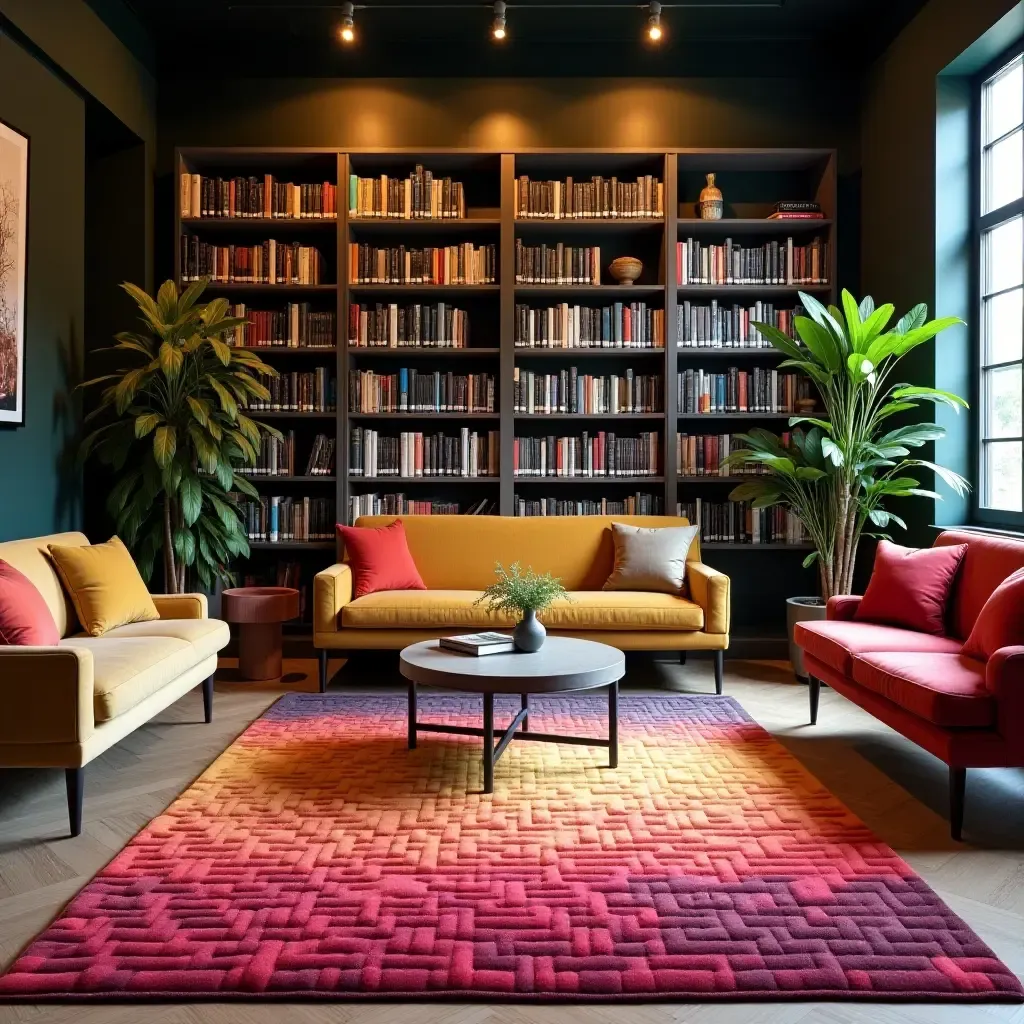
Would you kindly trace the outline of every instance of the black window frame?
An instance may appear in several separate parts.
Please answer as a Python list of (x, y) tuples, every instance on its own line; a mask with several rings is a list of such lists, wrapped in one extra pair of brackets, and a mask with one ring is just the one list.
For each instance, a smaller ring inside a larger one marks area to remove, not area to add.
[[(985, 336), (983, 282), (983, 237), (989, 230), (1018, 216), (1024, 218), (1024, 196), (989, 213), (983, 213), (983, 196), (984, 154), (998, 139), (986, 144), (983, 138), (983, 94), (986, 83), (1003, 69), (1024, 55), (1024, 36), (978, 72), (972, 83), (971, 138), (971, 267), (971, 305), (973, 312), (969, 326), (971, 345), (971, 401), (970, 424), (972, 494), (971, 501), (971, 520), (979, 526), (1020, 531), (1024, 526), (1024, 479), (1022, 479), (1022, 511), (987, 508), (981, 504), (983, 492), (984, 402), (985, 370), (1003, 364), (985, 364)], [(1017, 438), (1000, 438), (1004, 441), (1013, 441)], [(1022, 372), (1022, 391), (1024, 391), (1024, 372)], [(1015, 365), (1015, 360), (1006, 365)]]

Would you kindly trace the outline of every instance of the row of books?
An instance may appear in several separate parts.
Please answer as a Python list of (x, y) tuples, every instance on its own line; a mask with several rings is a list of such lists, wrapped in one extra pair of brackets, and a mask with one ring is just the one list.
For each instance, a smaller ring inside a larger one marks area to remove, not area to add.
[(463, 184), (448, 177), (436, 178), (431, 171), (418, 164), (406, 178), (393, 178), (383, 174), (378, 177), (361, 177), (352, 173), (349, 180), (349, 204), (350, 216), (361, 218), (418, 219), (443, 219), (466, 218), (465, 190)]
[(314, 370), (285, 372), (266, 381), (265, 385), (270, 392), (270, 400), (250, 399), (250, 409), (257, 411), (275, 411), (328, 412), (336, 409), (337, 397), (336, 377), (325, 367), (319, 367)]
[(664, 185), (655, 175), (640, 175), (633, 181), (621, 181), (616, 177), (592, 176), (589, 180), (575, 181), (571, 176), (563, 180), (531, 180), (529, 176), (523, 175), (518, 178), (515, 196), (515, 217), (525, 219), (535, 218), (548, 219), (657, 218), (664, 217)]
[(595, 434), (585, 432), (577, 436), (515, 437), (513, 448), (513, 470), (516, 477), (635, 477), (660, 475), (659, 433), (644, 432), (635, 437), (620, 437), (613, 433), (601, 431)]
[(606, 307), (591, 307), (562, 303), (545, 308), (533, 308), (524, 304), (516, 304), (514, 344), (521, 348), (664, 348), (664, 310), (651, 308), (644, 301), (629, 303), (618, 302)]
[(700, 305), (687, 300), (677, 306), (677, 343), (680, 348), (703, 348), (772, 349), (772, 345), (753, 324), (766, 323), (778, 328), (790, 337), (795, 337), (794, 317), (805, 315), (803, 308), (799, 305), (792, 309), (777, 309), (773, 303), (758, 301), (746, 306), (735, 304), (724, 306), (713, 300), (710, 304)]
[(804, 245), (795, 244), (792, 236), (784, 241), (773, 240), (758, 246), (742, 246), (727, 238), (724, 244), (706, 244), (689, 237), (686, 242), (678, 242), (676, 282), (678, 286), (699, 285), (770, 285), (829, 284), (830, 244), (818, 238)]
[[(283, 432), (283, 439), (278, 439), (269, 435), (262, 435), (256, 465), (237, 467), (236, 472), (241, 476), (295, 476), (298, 463), (296, 457), (296, 435), (293, 429)], [(326, 476), (334, 473), (335, 451), (335, 440), (319, 433), (312, 443), (305, 471), (305, 476)]]
[(348, 503), (348, 522), (353, 525), (360, 516), (381, 515), (497, 515), (498, 505), (494, 499), (483, 498), (473, 502), (463, 512), (459, 502), (412, 499), (402, 492), (383, 494), (373, 493), (350, 496)]
[(465, 285), (494, 284), (497, 279), (497, 245), (491, 244), (474, 247), (472, 243), (443, 247), (408, 248), (404, 246), (382, 248), (360, 243), (351, 243), (349, 255), (349, 281), (353, 284), (396, 284)]
[(469, 314), (444, 302), (432, 305), (418, 304), (401, 305), (376, 303), (372, 306), (352, 303), (349, 310), (349, 345), (355, 347), (466, 348), (469, 344), (470, 336)]
[(566, 285), (570, 284), (601, 285), (601, 251), (599, 246), (569, 246), (562, 243), (527, 246), (517, 237), (515, 244), (515, 279), (517, 284)]
[(499, 475), (499, 435), (496, 430), (485, 433), (462, 428), (458, 435), (447, 435), (443, 433), (403, 432), (396, 436), (384, 436), (375, 430), (356, 427), (350, 433), (349, 475), (371, 478), (394, 476), (403, 478), (424, 477), (482, 477)]
[(662, 515), (662, 497), (648, 493), (638, 492), (618, 501), (605, 498), (594, 500), (572, 500), (550, 497), (537, 499), (514, 496), (514, 515), (519, 517), (560, 516), (633, 515)]
[[(676, 433), (676, 464), (678, 476), (721, 476), (758, 475), (768, 471), (763, 465), (745, 465), (725, 464), (727, 458), (732, 452), (746, 447), (739, 435), (727, 433), (715, 434), (698, 434)], [(784, 444), (789, 444), (790, 436), (788, 432), (781, 435)]]
[(295, 348), (304, 347), (328, 348), (336, 345), (335, 312), (313, 311), (309, 302), (289, 303), (280, 311), (252, 310), (244, 303), (236, 303), (229, 306), (228, 315), (233, 318), (245, 318), (249, 322), (229, 332), (228, 344), (254, 348), (283, 347)]
[(302, 184), (277, 181), (273, 175), (267, 174), (262, 176), (210, 177), (184, 172), (180, 178), (180, 213), (182, 218), (235, 218), (332, 219), (337, 217), (336, 186), (329, 182)]
[(554, 373), (539, 373), (517, 367), (513, 370), (514, 409), (515, 413), (532, 414), (567, 413), (572, 414), (621, 414), (663, 411), (662, 376), (637, 374), (630, 368), (621, 373), (599, 376), (581, 372), (574, 366)]
[(780, 507), (753, 509), (748, 502), (715, 502), (698, 498), (677, 503), (676, 515), (684, 516), (694, 525), (699, 525), (701, 541), (711, 543), (768, 544), (807, 544), (808, 537), (803, 525), (796, 516)]
[(373, 371), (352, 372), (349, 376), (349, 408), (351, 412), (368, 413), (401, 412), (417, 413), (448, 412), (494, 413), (496, 406), (496, 380), (493, 374), (457, 374), (437, 371), (433, 372), (402, 368), (397, 373), (379, 374)]
[(752, 412), (759, 413), (796, 413), (798, 399), (812, 399), (811, 380), (795, 373), (786, 373), (773, 369), (757, 368), (747, 371), (732, 367), (724, 372), (715, 372), (702, 369), (686, 369), (677, 376), (677, 392), (678, 410), (679, 414)]
[(324, 272), (324, 257), (315, 247), (293, 242), (280, 242), (273, 239), (252, 245), (215, 245), (201, 240), (196, 236), (183, 233), (181, 237), (181, 278), (185, 283), (207, 278), (218, 283), (251, 283), (289, 285), (316, 285), (321, 283)]
[(244, 527), (249, 540), (275, 543), (297, 541), (313, 541), (334, 539), (335, 533), (335, 504), (333, 499), (304, 497), (298, 498), (287, 496), (266, 496), (259, 499), (239, 499), (239, 506), (242, 513)]

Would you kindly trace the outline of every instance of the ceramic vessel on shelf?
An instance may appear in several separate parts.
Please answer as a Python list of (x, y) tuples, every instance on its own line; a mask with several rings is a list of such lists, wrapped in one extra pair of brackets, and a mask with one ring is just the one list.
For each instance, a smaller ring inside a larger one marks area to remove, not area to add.
[(643, 265), (641, 261), (633, 257), (624, 256), (616, 259), (609, 265), (609, 272), (618, 284), (632, 285), (642, 273)]
[(724, 209), (723, 192), (715, 185), (716, 177), (715, 173), (708, 173), (707, 178), (707, 184), (700, 194), (700, 212), (702, 220), (722, 220)]

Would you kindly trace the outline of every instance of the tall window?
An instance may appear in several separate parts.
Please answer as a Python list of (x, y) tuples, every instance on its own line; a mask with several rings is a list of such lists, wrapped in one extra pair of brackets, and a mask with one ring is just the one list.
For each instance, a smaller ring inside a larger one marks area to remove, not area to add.
[(1012, 524), (1024, 524), (1024, 481), (1022, 475), (1024, 428), (1022, 421), (1022, 339), (1024, 335), (1024, 56), (1020, 55), (980, 83), (980, 208), (977, 215), (978, 275), (980, 295), (978, 392), (977, 396), (979, 446), (977, 503), (979, 520)]

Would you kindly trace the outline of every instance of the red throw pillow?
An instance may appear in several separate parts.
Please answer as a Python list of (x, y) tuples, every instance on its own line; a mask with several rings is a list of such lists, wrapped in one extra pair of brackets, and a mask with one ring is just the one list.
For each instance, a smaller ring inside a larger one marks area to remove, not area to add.
[(403, 523), (400, 519), (382, 528), (337, 526), (338, 533), (343, 542), (354, 577), (354, 597), (358, 598), (378, 591), (395, 590), (427, 590), (409, 550)]
[(59, 642), (60, 636), (52, 615), (41, 594), (26, 576), (7, 562), (0, 560), (0, 645), (37, 646), (54, 646)]
[(865, 593), (853, 617), (857, 620), (886, 624), (935, 635), (944, 635), (947, 602), (957, 571), (967, 549), (967, 544), (921, 549), (908, 548), (883, 540), (878, 545), (872, 575)]
[(989, 597), (982, 609), (962, 650), (962, 655), (986, 661), (1004, 647), (1024, 644), (1024, 569), (1019, 569), (1004, 580)]

